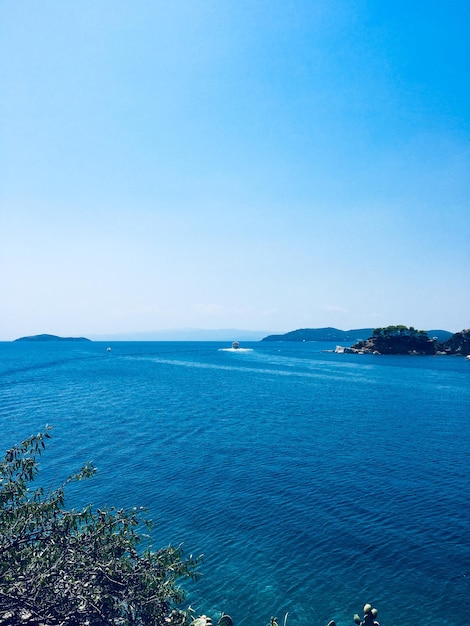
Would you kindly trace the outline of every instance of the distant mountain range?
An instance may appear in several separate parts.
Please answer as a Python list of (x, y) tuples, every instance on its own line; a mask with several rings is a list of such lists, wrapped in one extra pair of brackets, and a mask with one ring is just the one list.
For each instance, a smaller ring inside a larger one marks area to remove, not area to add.
[[(364, 341), (371, 337), (374, 329), (370, 328), (354, 329), (345, 331), (331, 327), (325, 328), (307, 328), (295, 330), (282, 334), (265, 335), (265, 331), (255, 331), (235, 329), (210, 330), (198, 329), (181, 329), (111, 335), (94, 336), (90, 339), (83, 337), (64, 337), (48, 334), (44, 334), (22, 337), (13, 341), (22, 342), (93, 341), (235, 341), (255, 341), (274, 342), (278, 341), (295, 342), (335, 342), (339, 343)], [(445, 330), (428, 330), (427, 333), (430, 338), (435, 338), (440, 342), (447, 341), (454, 334)]]
[(129, 332), (117, 334), (112, 334), (90, 335), (91, 339), (95, 341), (227, 341), (232, 342), (236, 340), (241, 341), (260, 341), (270, 330), (257, 331), (242, 329), (208, 329), (186, 328), (184, 329), (167, 329), (151, 331), (133, 332)]
[(13, 340), (17, 342), (43, 342), (66, 341), (105, 341), (109, 342), (114, 341), (227, 341), (231, 343), (236, 340), (241, 341), (259, 341), (266, 335), (268, 331), (257, 331), (237, 329), (169, 329), (169, 330), (134, 332), (115, 334), (111, 334), (93, 335), (89, 338), (79, 337), (64, 337), (48, 334), (42, 334), (24, 337)]
[[(331, 342), (351, 342), (364, 341), (371, 337), (374, 329), (370, 328), (354, 329), (345, 331), (330, 327), (324, 328), (309, 328), (294, 330), (281, 335), (268, 335), (261, 340), (270, 342), (279, 341), (301, 342), (308, 341)], [(439, 342), (448, 340), (454, 333), (444, 330), (428, 330), (427, 333), (430, 338), (436, 337)]]

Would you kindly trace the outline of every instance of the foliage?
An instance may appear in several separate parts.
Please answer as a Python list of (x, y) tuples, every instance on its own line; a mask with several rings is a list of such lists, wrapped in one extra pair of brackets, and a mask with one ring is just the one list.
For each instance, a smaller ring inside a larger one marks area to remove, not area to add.
[(373, 337), (404, 337), (427, 336), (426, 331), (420, 330), (415, 329), (413, 326), (407, 327), (403, 325), (393, 325), (388, 327), (376, 328), (373, 331)]
[(91, 477), (96, 470), (88, 464), (58, 488), (46, 494), (42, 487), (32, 488), (38, 472), (38, 459), (50, 435), (48, 426), (44, 432), (31, 437), (9, 450), (0, 465), (0, 624), (12, 624), (78, 626), (84, 624), (92, 626), (124, 626), (137, 625), (176, 626), (188, 622), (188, 612), (179, 607), (184, 599), (184, 593), (176, 581), (197, 577), (198, 559), (183, 559), (182, 548), (169, 546), (154, 552), (139, 545), (143, 537), (139, 532), (143, 525), (151, 527), (142, 510), (107, 509), (94, 511), (91, 505), (77, 511), (64, 509), (65, 488), (69, 483)]

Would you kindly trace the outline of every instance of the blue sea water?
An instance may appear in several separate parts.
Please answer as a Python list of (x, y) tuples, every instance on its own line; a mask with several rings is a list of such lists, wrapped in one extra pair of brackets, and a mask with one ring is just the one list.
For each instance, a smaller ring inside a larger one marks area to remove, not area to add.
[(322, 351), (335, 346), (316, 343), (251, 343), (248, 351), (231, 351), (217, 342), (127, 342), (107, 344), (105, 343), (0, 343), (0, 440), (3, 450), (52, 423), (54, 434), (41, 460), (42, 474), (55, 485), (90, 459), (98, 469), (98, 475), (71, 494), (72, 505), (85, 504), (147, 507), (154, 522), (154, 547), (183, 542), (186, 554), (204, 553), (201, 580), (188, 587), (188, 600), (198, 614), (207, 613), (215, 622), (223, 610), (231, 614), (236, 626), (266, 626), (273, 615), (293, 626), (323, 626), (332, 618), (340, 626), (352, 623), (352, 616), (368, 601), (378, 608), (381, 626), (424, 624), (428, 626), (468, 623), (470, 611), (470, 361), (456, 357), (405, 357), (337, 354)]

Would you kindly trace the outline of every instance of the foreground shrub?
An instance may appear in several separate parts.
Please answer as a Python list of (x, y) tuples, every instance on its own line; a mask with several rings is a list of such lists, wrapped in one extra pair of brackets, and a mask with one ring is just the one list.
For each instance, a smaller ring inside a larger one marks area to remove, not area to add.
[(139, 530), (150, 525), (142, 511), (118, 509), (94, 510), (91, 505), (77, 511), (64, 509), (65, 487), (70, 483), (91, 477), (96, 470), (88, 464), (49, 494), (41, 487), (32, 487), (38, 472), (38, 458), (50, 436), (48, 427), (44, 432), (31, 437), (8, 451), (0, 464), (0, 624), (14, 624), (60, 626), (118, 626), (138, 625), (179, 626), (189, 620), (188, 612), (181, 608), (185, 592), (177, 585), (178, 581), (197, 577), (198, 559), (183, 558), (182, 548), (169, 546), (154, 552), (139, 545), (143, 538)]

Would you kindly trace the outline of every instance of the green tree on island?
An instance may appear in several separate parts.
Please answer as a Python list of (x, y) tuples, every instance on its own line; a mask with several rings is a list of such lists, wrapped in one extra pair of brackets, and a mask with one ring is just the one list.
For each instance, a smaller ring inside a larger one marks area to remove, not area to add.
[(142, 511), (118, 509), (94, 510), (91, 505), (77, 511), (64, 508), (65, 488), (69, 483), (91, 477), (96, 470), (88, 464), (58, 488), (48, 493), (33, 484), (38, 472), (38, 459), (50, 435), (47, 427), (44, 432), (31, 437), (7, 451), (0, 465), (0, 624), (14, 624), (58, 626), (78, 626), (82, 624), (93, 626), (127, 626), (134, 625), (179, 626), (189, 621), (189, 611), (181, 608), (185, 592), (176, 584), (180, 580), (197, 577), (198, 559), (184, 558), (181, 547), (170, 546), (154, 551), (142, 545), (141, 528), (151, 526)]
[(412, 326), (408, 327), (404, 325), (391, 325), (391, 326), (375, 328), (373, 331), (373, 336), (376, 337), (386, 338), (393, 337), (414, 337), (418, 335), (427, 336), (426, 331), (420, 330), (419, 331)]

